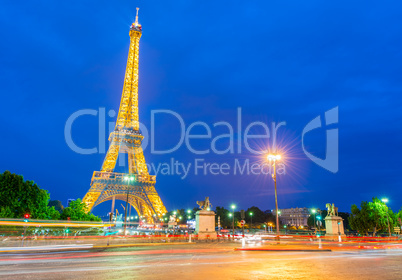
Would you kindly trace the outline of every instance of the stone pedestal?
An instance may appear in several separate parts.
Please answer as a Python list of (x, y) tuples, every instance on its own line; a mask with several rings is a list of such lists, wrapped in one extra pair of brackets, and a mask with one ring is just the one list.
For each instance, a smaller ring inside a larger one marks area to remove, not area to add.
[(196, 212), (196, 225), (195, 234), (198, 234), (198, 238), (199, 240), (212, 239), (217, 239), (217, 234), (215, 230), (215, 214), (213, 211), (201, 210)]
[(325, 238), (332, 239), (338, 239), (340, 235), (342, 237), (340, 238), (346, 237), (344, 230), (343, 220), (341, 217), (337, 216), (329, 216), (325, 217), (325, 223), (326, 231)]
[(168, 224), (168, 229), (172, 229), (176, 227), (177, 223), (178, 222), (173, 222), (169, 221)]

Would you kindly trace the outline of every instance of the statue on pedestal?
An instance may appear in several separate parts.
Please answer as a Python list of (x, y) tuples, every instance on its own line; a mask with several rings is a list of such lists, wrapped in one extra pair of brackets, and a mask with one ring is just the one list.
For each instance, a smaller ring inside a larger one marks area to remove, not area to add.
[(169, 218), (169, 222), (176, 222), (176, 215), (171, 215)]
[(327, 238), (336, 239), (336, 238), (340, 240), (341, 242), (341, 237), (345, 235), (344, 231), (343, 220), (342, 218), (338, 216), (338, 207), (335, 207), (333, 203), (328, 203), (327, 202), (326, 207), (328, 211), (327, 215), (325, 218), (326, 233), (325, 236)]
[(335, 207), (333, 203), (332, 206), (329, 202), (328, 204), (327, 202), (326, 207), (328, 211), (327, 216), (338, 216), (338, 207)]
[(209, 200), (209, 197), (206, 197), (204, 201), (197, 201), (197, 203), (200, 209), (203, 210), (207, 210), (209, 211), (212, 206), (212, 205)]
[(176, 215), (172, 215), (169, 217), (168, 228), (175, 228), (173, 227), (177, 225), (176, 219)]
[(204, 201), (197, 201), (198, 206), (202, 209), (198, 211), (197, 211), (195, 215), (196, 217), (196, 228), (195, 232), (198, 236), (198, 240), (208, 239), (212, 240), (217, 239), (217, 234), (215, 230), (215, 214), (214, 212), (210, 210), (212, 206), (212, 205), (209, 200), (209, 197), (206, 197)]

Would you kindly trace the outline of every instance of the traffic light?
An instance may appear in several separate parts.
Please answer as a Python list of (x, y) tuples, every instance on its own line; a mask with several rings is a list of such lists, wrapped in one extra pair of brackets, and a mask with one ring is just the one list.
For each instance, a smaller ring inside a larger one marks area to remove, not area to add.
[(69, 228), (66, 228), (65, 231), (67, 234), (70, 232)]
[(30, 214), (26, 213), (25, 215), (24, 213), (24, 222), (28, 222), (29, 217), (30, 219)]

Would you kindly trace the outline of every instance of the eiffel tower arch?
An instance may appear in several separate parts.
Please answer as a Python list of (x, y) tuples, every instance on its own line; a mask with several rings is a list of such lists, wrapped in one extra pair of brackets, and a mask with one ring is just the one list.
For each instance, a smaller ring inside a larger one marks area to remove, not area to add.
[[(129, 33), (130, 37), (130, 44), (123, 89), (119, 111), (117, 118), (115, 130), (111, 133), (109, 139), (110, 145), (102, 166), (101, 171), (95, 171), (92, 176), (91, 187), (84, 197), (83, 200), (87, 205), (89, 211), (101, 203), (112, 199), (116, 199), (126, 201), (137, 211), (138, 215), (145, 217), (148, 222), (156, 221), (156, 217), (160, 217), (167, 211), (161, 200), (155, 188), (156, 176), (149, 175), (142, 149), (141, 144), (143, 137), (140, 132), (138, 110), (138, 72), (139, 50), (139, 43), (142, 33), (142, 27), (138, 22), (138, 7), (137, 9), (136, 21), (131, 25)], [(120, 173), (114, 172), (119, 153), (124, 153), (128, 154), (128, 161), (129, 173)]]

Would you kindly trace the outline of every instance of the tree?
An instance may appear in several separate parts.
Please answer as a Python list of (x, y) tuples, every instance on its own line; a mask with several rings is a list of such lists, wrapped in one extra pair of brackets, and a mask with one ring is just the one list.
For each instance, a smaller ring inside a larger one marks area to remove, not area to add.
[[(391, 222), (391, 217), (388, 217), (388, 208), (382, 201), (375, 197), (374, 199), (373, 197), (373, 202), (369, 202), (368, 205), (370, 213), (370, 217), (372, 221), (373, 232), (373, 236), (375, 236), (377, 231), (387, 231), (388, 229), (388, 218), (390, 219), (390, 226), (392, 225)], [(390, 215), (393, 216), (393, 213)]]
[[(396, 224), (398, 224), (395, 226), (402, 226), (402, 207), (398, 213), (395, 213)], [(399, 220), (400, 218), (401, 222)]]
[(64, 208), (64, 207), (61, 202), (60, 200), (50, 200), (48, 204), (49, 208), (50, 207), (54, 206), (55, 210), (56, 210), (60, 213), (62, 213), (62, 212)]
[(360, 234), (364, 235), (368, 235), (368, 232), (372, 229), (374, 225), (374, 220), (373, 222), (372, 217), (370, 214), (370, 210), (369, 203), (366, 201), (362, 201), (360, 206), (360, 210), (354, 203), (351, 207), (351, 213), (349, 217), (349, 222), (350, 226), (353, 230), (357, 230)]
[[(261, 210), (257, 207), (253, 206), (249, 208), (248, 208), (245, 213), (245, 219), (247, 223), (251, 223), (256, 224), (263, 223), (267, 222), (268, 215), (266, 214)], [(249, 214), (252, 213), (252, 216)]]
[(73, 221), (101, 221), (101, 219), (91, 213), (91, 214), (88, 213), (88, 209), (86, 204), (79, 199), (74, 200), (76, 201), (71, 201), (69, 207), (64, 208), (61, 217), (64, 221), (65, 220), (69, 218)]
[(373, 236), (375, 236), (377, 232), (388, 232), (388, 220), (391, 231), (392, 231), (397, 219), (395, 215), (390, 208), (387, 207), (385, 203), (378, 199), (379, 198), (374, 197), (371, 202), (362, 201), (360, 210), (356, 205), (352, 205), (352, 212), (349, 218), (350, 226), (352, 229), (356, 230), (360, 233), (366, 235), (371, 231), (373, 232)]
[(229, 213), (231, 213), (232, 212), (227, 209), (226, 209), (223, 207), (217, 206), (215, 210), (216, 216), (216, 224), (219, 216), (220, 218), (220, 222), (222, 227), (227, 228), (231, 228), (232, 226), (232, 217), (229, 217)]
[(7, 218), (22, 218), (24, 214), (30, 214), (31, 218), (36, 219), (59, 219), (59, 214), (53, 207), (49, 207), (48, 204), (50, 197), (49, 193), (45, 190), (41, 189), (37, 184), (32, 181), (25, 181), (22, 175), (13, 174), (8, 171), (6, 171), (0, 175), (0, 217)]

